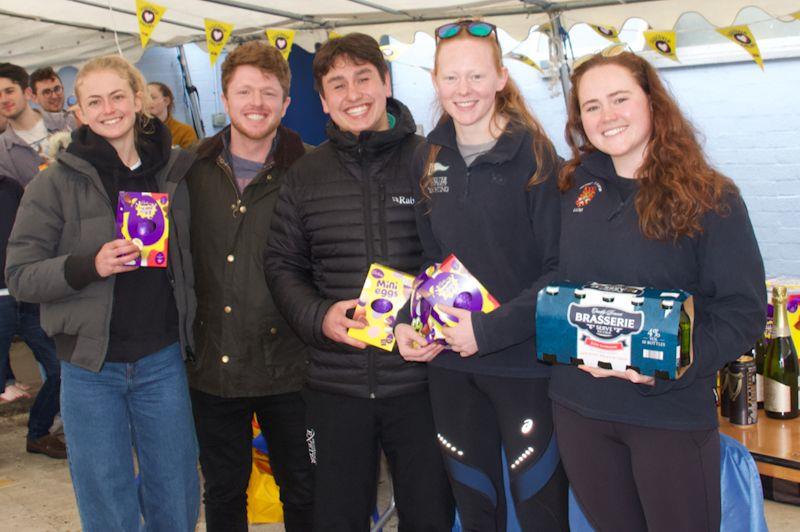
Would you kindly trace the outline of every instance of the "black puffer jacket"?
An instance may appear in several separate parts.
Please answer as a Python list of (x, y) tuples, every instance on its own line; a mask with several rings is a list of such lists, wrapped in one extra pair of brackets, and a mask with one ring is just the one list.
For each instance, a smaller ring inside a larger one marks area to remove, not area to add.
[(336, 301), (358, 298), (370, 264), (376, 262), (406, 272), (416, 273), (421, 263), (421, 249), (414, 218), (411, 167), (412, 156), (422, 138), (415, 135), (415, 125), (408, 108), (390, 98), (386, 110), (397, 119), (394, 128), (380, 132), (364, 132), (357, 138), (329, 123), (327, 131), (329, 140), (294, 164), (285, 177), (273, 218), (266, 258), (267, 280), (278, 307), (303, 340), (311, 346), (307, 381), (310, 388), (357, 397), (381, 398), (424, 390), (426, 385), (426, 369), (422, 364), (405, 362), (397, 352), (388, 352), (370, 347), (362, 351), (330, 341), (322, 334), (322, 320), (330, 307)]

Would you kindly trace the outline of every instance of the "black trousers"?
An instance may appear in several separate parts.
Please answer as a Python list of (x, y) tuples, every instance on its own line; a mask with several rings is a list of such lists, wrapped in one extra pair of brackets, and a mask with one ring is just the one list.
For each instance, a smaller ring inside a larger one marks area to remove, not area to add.
[(718, 429), (687, 431), (651, 428), (591, 419), (556, 403), (554, 407), (555, 424), (561, 455), (574, 493), (586, 517), (597, 531), (625, 532), (630, 531), (670, 532), (719, 531), (721, 515), (720, 488), (720, 442)]
[(567, 480), (559, 459), (553, 435), (552, 410), (548, 396), (549, 378), (518, 378), (474, 374), (429, 366), (429, 384), (438, 436), (458, 508), (463, 530), (481, 532), (504, 532), (507, 527), (506, 491), (504, 486), (501, 451), (505, 451), (510, 490), (518, 522), (524, 531), (555, 531), (568, 530)]
[(381, 399), (364, 399), (306, 389), (304, 393), (308, 404), (309, 446), (311, 455), (316, 464), (314, 510), (314, 530), (350, 532), (367, 531), (376, 500), (380, 447), (386, 455), (390, 470), (401, 532), (450, 532), (454, 519), (454, 507), (441, 457), (437, 447), (428, 392), (423, 392)]
[(205, 481), (204, 486), (205, 514), (208, 532), (247, 532), (246, 492), (252, 467), (252, 419), (255, 414), (267, 441), (271, 466), (280, 491), (280, 498), (283, 505), (285, 526), (288, 532), (310, 532), (313, 501), (313, 470), (308, 455), (305, 436), (305, 404), (300, 392), (249, 398), (224, 398), (190, 389), (200, 453), (200, 462)]

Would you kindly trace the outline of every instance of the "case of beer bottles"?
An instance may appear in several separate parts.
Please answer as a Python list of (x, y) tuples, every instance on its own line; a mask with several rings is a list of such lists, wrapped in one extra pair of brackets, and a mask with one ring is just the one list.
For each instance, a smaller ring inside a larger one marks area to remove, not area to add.
[(776, 286), (785, 286), (787, 289), (787, 307), (789, 323), (792, 338), (796, 351), (800, 354), (800, 277), (794, 277), (782, 276), (768, 279), (766, 280), (768, 302), (769, 306), (768, 311), (768, 317), (773, 317), (772, 300), (772, 288)]
[(596, 367), (621, 371), (631, 368), (642, 374), (663, 379), (677, 379), (687, 370), (693, 359), (691, 339), (693, 312), (692, 296), (680, 290), (657, 290), (652, 288), (594, 283), (582, 285), (563, 283), (545, 287), (539, 292), (536, 316), (537, 344), (537, 358), (546, 362)]

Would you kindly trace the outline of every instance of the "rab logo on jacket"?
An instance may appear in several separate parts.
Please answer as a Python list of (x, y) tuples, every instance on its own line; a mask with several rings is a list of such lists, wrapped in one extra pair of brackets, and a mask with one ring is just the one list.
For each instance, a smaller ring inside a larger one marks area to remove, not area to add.
[(432, 177), (431, 183), (428, 187), (428, 194), (447, 193), (449, 192), (448, 177), (447, 175), (435, 175), (439, 172), (445, 172), (449, 170), (449, 166), (436, 162), (429, 167), (429, 173)]
[(415, 204), (415, 200), (413, 197), (399, 196), (391, 196), (391, 200), (394, 204), (402, 206), (412, 206)]
[(589, 205), (598, 193), (602, 191), (602, 185), (596, 181), (592, 181), (583, 185), (579, 188), (578, 195), (575, 202), (575, 208), (573, 209), (573, 213), (578, 213), (583, 212), (584, 208)]

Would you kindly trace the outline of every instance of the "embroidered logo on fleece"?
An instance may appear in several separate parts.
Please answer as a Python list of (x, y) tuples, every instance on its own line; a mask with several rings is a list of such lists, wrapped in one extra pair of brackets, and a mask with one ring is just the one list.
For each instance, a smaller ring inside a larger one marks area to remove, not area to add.
[(602, 192), (602, 185), (596, 181), (592, 181), (581, 186), (578, 191), (578, 195), (575, 202), (575, 207), (573, 210), (574, 213), (582, 212), (586, 206), (590, 204), (599, 192)]
[(429, 169), (429, 173), (432, 177), (432, 181), (428, 188), (428, 194), (443, 193), (449, 193), (448, 176), (446, 175), (436, 175), (437, 173), (449, 171), (449, 166), (436, 162), (431, 165)]

